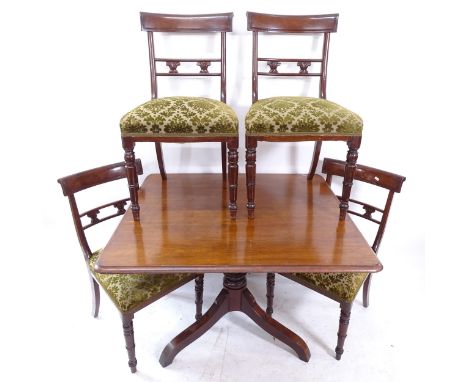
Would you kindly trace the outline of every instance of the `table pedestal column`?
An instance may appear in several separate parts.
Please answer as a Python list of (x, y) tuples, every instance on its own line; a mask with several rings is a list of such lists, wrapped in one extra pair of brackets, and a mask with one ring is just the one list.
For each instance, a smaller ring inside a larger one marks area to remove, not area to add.
[(217, 297), (214, 303), (202, 317), (178, 335), (166, 346), (161, 355), (159, 361), (163, 367), (170, 365), (177, 354), (183, 349), (202, 335), (208, 330), (223, 316), (227, 313), (233, 311), (239, 311), (243, 312), (253, 320), (257, 325), (270, 334), (292, 348), (297, 354), (300, 359), (306, 362), (310, 359), (310, 351), (306, 343), (296, 334), (274, 319), (267, 315), (256, 302), (252, 294), (247, 288), (246, 273), (225, 273), (223, 283), (224, 287)]

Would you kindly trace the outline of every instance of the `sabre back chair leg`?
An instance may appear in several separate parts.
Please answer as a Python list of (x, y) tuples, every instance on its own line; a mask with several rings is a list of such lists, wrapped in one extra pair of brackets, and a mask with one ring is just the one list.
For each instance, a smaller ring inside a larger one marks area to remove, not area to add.
[(167, 180), (167, 175), (165, 170), (164, 159), (162, 150), (162, 146), (160, 142), (155, 142), (156, 153), (158, 165), (160, 173), (162, 180)]
[(321, 151), (322, 143), (322, 141), (316, 141), (315, 144), (312, 160), (311, 164), (307, 178), (309, 180), (311, 180), (316, 172), (317, 167)]
[(223, 179), (226, 180), (227, 178), (227, 146), (226, 142), (221, 142), (221, 153), (222, 167), (222, 171)]
[(99, 284), (90, 276), (91, 287), (92, 295), (92, 314), (94, 318), (98, 317), (100, 305), (100, 291)]
[(367, 308), (369, 305), (369, 297), (370, 287), (372, 276), (371, 272), (367, 277), (364, 283), (363, 290), (363, 306)]

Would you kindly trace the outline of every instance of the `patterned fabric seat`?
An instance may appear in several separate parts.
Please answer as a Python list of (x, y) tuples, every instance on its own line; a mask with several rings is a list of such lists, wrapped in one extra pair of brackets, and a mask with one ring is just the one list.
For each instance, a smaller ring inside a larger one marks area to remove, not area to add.
[(313, 289), (318, 289), (338, 301), (352, 303), (369, 273), (294, 273), (293, 276), (298, 279), (304, 282)]
[(93, 253), (89, 260), (89, 266), (91, 271), (119, 310), (125, 312), (154, 297), (178, 286), (185, 280), (189, 281), (193, 279), (193, 275), (184, 273), (158, 274), (104, 274), (98, 273), (94, 270), (94, 266), (99, 256), (101, 250)]
[(361, 118), (355, 113), (337, 104), (324, 99), (308, 97), (274, 97), (260, 100), (253, 104), (247, 114), (245, 122), (246, 134), (251, 136), (267, 134), (289, 135), (293, 134), (304, 135), (324, 135), (337, 134), (342, 135), (359, 136), (362, 134), (363, 122)]
[(220, 136), (238, 136), (238, 119), (233, 109), (221, 101), (199, 97), (188, 97), (178, 96), (153, 99), (135, 108), (123, 116), (120, 122), (121, 133), (122, 137), (136, 137), (140, 136), (151, 137), (160, 137), (173, 135), (192, 137), (213, 135)]

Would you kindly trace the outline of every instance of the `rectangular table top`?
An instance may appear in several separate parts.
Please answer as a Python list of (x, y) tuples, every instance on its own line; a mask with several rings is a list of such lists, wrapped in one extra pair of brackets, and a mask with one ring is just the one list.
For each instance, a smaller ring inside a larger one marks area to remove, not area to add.
[(383, 267), (372, 250), (349, 216), (343, 221), (339, 221), (339, 202), (323, 178), (316, 175), (311, 182), (301, 175), (257, 174), (255, 219), (247, 219), (245, 176), (239, 175), (237, 220), (231, 220), (228, 208), (228, 183), (223, 181), (221, 174), (169, 174), (167, 181), (162, 181), (158, 173), (147, 177), (139, 190), (140, 222), (134, 222), (129, 208), (98, 260), (96, 270), (102, 273), (238, 272), (379, 272)]

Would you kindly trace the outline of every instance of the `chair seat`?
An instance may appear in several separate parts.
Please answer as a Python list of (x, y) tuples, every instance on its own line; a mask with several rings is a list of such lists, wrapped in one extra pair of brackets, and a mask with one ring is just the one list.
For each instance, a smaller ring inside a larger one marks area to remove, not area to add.
[(92, 273), (117, 307), (121, 312), (125, 312), (148, 300), (156, 298), (159, 295), (163, 295), (188, 282), (194, 278), (193, 274), (176, 273), (168, 274), (106, 274), (98, 273), (94, 270), (94, 266), (98, 258), (101, 251), (100, 250), (93, 253), (89, 260), (89, 266)]
[(368, 273), (295, 273), (291, 275), (294, 278), (301, 280), (304, 285), (309, 286), (313, 289), (320, 289), (320, 291), (324, 291), (330, 297), (341, 302), (353, 302), (363, 283), (368, 275)]
[(216, 100), (199, 97), (185, 97), (179, 96), (154, 99), (135, 108), (123, 116), (120, 122), (121, 133), (122, 137), (136, 137), (140, 136), (149, 137), (171, 137), (179, 136), (184, 137), (223, 136), (238, 136), (238, 119), (233, 109), (224, 103)]
[(362, 133), (363, 123), (361, 118), (355, 113), (337, 104), (324, 99), (307, 97), (275, 97), (259, 100), (252, 105), (246, 116), (245, 124), (246, 134), (251, 136), (260, 135), (319, 135), (323, 136), (330, 135), (352, 135), (360, 136)]

